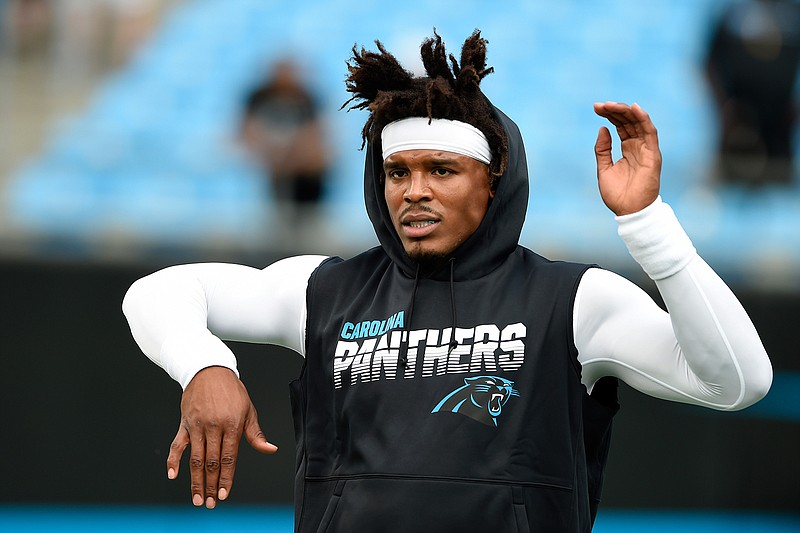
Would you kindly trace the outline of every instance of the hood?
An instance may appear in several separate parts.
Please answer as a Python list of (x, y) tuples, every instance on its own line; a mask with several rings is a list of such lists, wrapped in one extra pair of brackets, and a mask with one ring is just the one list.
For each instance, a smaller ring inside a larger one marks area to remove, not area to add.
[[(451, 257), (455, 259), (454, 280), (467, 280), (480, 278), (497, 268), (517, 247), (526, 214), (529, 190), (527, 163), (522, 137), (516, 124), (496, 107), (495, 112), (507, 132), (509, 152), (508, 168), (500, 178), (497, 189), (484, 218), (475, 233), (453, 252)], [(364, 193), (367, 212), (382, 248), (390, 258), (408, 277), (414, 277), (417, 268), (415, 263), (408, 257), (394, 228), (385, 202), (383, 187), (379, 180), (382, 170), (382, 152), (380, 144), (369, 143), (366, 150), (364, 182)], [(450, 279), (450, 269), (445, 267), (429, 276), (434, 279)]]

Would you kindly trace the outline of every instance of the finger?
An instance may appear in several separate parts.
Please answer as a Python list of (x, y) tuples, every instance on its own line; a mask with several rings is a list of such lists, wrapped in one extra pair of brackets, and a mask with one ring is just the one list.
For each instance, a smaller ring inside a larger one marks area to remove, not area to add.
[(624, 141), (636, 137), (640, 134), (637, 129), (637, 122), (633, 115), (631, 114), (629, 109), (626, 109), (619, 112), (610, 113), (608, 119), (610, 121), (616, 126), (617, 133), (621, 141)]
[(251, 446), (256, 450), (262, 453), (271, 454), (277, 452), (277, 446), (267, 441), (266, 437), (259, 425), (254, 409), (252, 409), (251, 414), (245, 421), (244, 433)]
[(631, 109), (631, 114), (635, 117), (637, 130), (642, 137), (646, 139), (647, 142), (653, 142), (658, 143), (657, 129), (654, 124), (649, 114), (641, 108), (638, 104), (634, 103)]
[(607, 127), (601, 127), (598, 132), (597, 139), (595, 145), (595, 153), (596, 157), (598, 174), (613, 166), (612, 149), (612, 137)]
[(216, 505), (218, 493), (218, 487), (220, 472), (220, 452), (221, 438), (216, 425), (212, 424), (209, 428), (209, 432), (206, 436), (205, 459), (204, 463), (205, 485), (205, 504), (208, 509), (213, 509)]
[(170, 449), (167, 461), (167, 474), (169, 479), (173, 479), (177, 478), (181, 459), (184, 452), (190, 441), (188, 432), (183, 425), (181, 425), (175, 437), (170, 445)]
[(205, 472), (205, 437), (200, 431), (193, 431), (191, 437), (191, 447), (189, 464), (191, 477), (191, 487), (193, 504), (198, 507), (203, 505), (203, 500)]
[(617, 122), (624, 122), (625, 118), (624, 117), (626, 111), (631, 107), (626, 104), (618, 102), (609, 102), (598, 102), (594, 104), (595, 113), (602, 117), (612, 119)]
[(616, 125), (623, 126), (631, 136), (642, 136), (655, 134), (656, 130), (648, 113), (636, 103), (630, 106), (624, 105), (613, 105), (609, 106), (606, 112), (609, 116), (609, 120)]
[(221, 449), (220, 462), (219, 485), (218, 496), (220, 500), (226, 500), (230, 493), (233, 481), (238, 453), (238, 448), (241, 435), (241, 431), (235, 427), (231, 427), (224, 433)]
[(620, 137), (624, 140), (630, 137), (639, 137), (652, 134), (655, 134), (655, 128), (649, 115), (636, 102), (630, 106), (626, 104), (611, 102), (607, 102), (603, 104), (595, 104), (595, 111), (598, 115), (608, 119), (613, 124), (617, 127)]
[(623, 113), (608, 111), (610, 110), (606, 110), (597, 114), (609, 121), (615, 128), (615, 130), (621, 141), (625, 141), (629, 139), (637, 136), (636, 128), (631, 122), (630, 118)]
[(610, 122), (614, 127), (618, 129), (623, 127), (623, 122), (621, 118), (616, 114), (606, 110), (602, 111), (598, 111), (597, 114)]

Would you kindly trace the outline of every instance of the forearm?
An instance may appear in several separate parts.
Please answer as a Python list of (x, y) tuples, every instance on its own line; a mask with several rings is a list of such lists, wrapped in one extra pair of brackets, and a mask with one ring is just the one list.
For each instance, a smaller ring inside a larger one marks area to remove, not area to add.
[(684, 269), (672, 276), (655, 282), (669, 311), (675, 335), (694, 374), (707, 383), (720, 386), (716, 401), (724, 409), (741, 409), (761, 399), (768, 391), (772, 378), (772, 369), (768, 357), (757, 332), (745, 310), (730, 289), (700, 257), (695, 257)]
[(763, 397), (771, 384), (772, 372), (770, 362), (753, 324), (735, 295), (717, 274), (697, 255), (688, 238), (669, 207), (657, 201), (647, 212), (618, 218), (621, 234), (632, 255), (655, 282), (669, 312), (669, 317), (677, 344), (676, 361), (673, 368), (676, 373), (686, 372), (688, 385), (695, 401), (713, 408), (729, 410), (744, 408)]
[(124, 297), (123, 310), (129, 322), (133, 336), (145, 354), (165, 370), (184, 387), (200, 369), (210, 366), (224, 366), (236, 372), (236, 358), (221, 339), (276, 344), (287, 347), (302, 354), (304, 350), (305, 292), (309, 276), (325, 257), (319, 256), (299, 256), (278, 261), (262, 270), (240, 265), (214, 263), (183, 265), (167, 268), (135, 282)]
[(184, 388), (196, 373), (209, 366), (225, 366), (238, 374), (235, 357), (229, 348), (207, 328), (207, 296), (204, 285), (195, 273), (197, 265), (182, 265), (162, 270), (136, 281), (128, 290), (123, 301), (122, 309), (128, 321), (133, 337), (145, 355), (164, 370)]

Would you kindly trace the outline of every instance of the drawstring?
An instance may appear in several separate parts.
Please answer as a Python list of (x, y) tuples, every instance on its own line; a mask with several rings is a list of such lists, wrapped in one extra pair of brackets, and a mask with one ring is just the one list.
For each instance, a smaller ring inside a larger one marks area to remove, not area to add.
[(457, 322), (456, 315), (456, 307), (454, 293), (454, 266), (455, 258), (451, 257), (449, 261), (450, 263), (450, 295), (452, 314), (452, 324), (451, 339), (448, 350), (448, 356), (458, 344), (455, 339)]
[(407, 362), (407, 354), (409, 341), (408, 336), (411, 330), (411, 323), (412, 319), (416, 293), (419, 281), (420, 265), (418, 264), (415, 274), (414, 283), (411, 295), (411, 299), (409, 305), (408, 318), (405, 322), (405, 339), (401, 339), (400, 353), (399, 358), (400, 365), (404, 367)]
[[(405, 367), (407, 363), (407, 356), (409, 341), (408, 336), (411, 330), (411, 325), (415, 301), (415, 297), (419, 282), (420, 267), (418, 263), (415, 274), (414, 283), (408, 308), (408, 317), (405, 323), (405, 339), (401, 340), (399, 358), (399, 362), (401, 366)], [(449, 282), (452, 317), (452, 322), (451, 339), (448, 346), (448, 355), (459, 345), (455, 339), (457, 321), (454, 285), (454, 268), (455, 258), (451, 257), (449, 261), (450, 265), (450, 275)]]

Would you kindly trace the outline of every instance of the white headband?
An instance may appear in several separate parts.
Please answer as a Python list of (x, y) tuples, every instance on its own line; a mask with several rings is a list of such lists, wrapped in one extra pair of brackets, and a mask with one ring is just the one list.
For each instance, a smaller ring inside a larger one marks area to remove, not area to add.
[(431, 119), (420, 117), (412, 117), (391, 122), (382, 129), (382, 155), (384, 160), (394, 153), (405, 150), (430, 149), (446, 151), (468, 156), (488, 165), (491, 161), (491, 152), (485, 135), (479, 130), (473, 126), (464, 122), (444, 119)]

